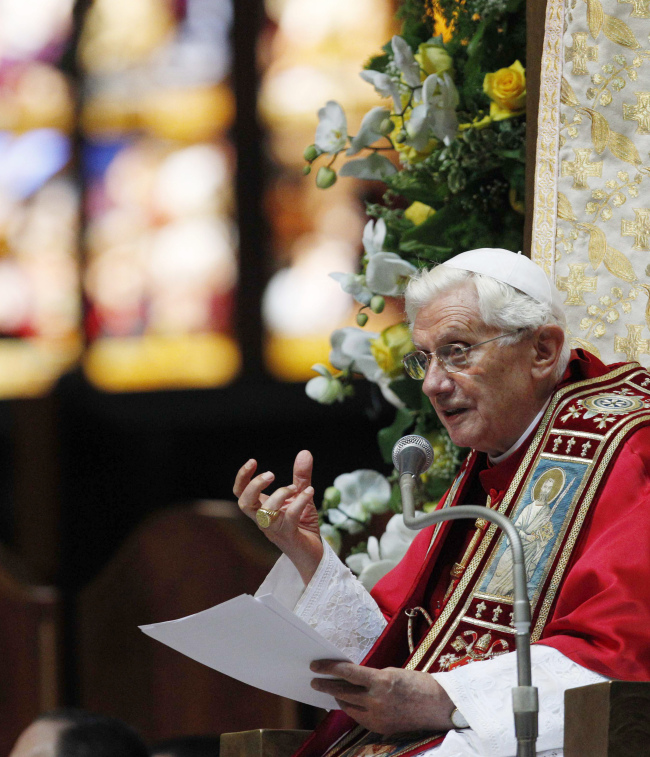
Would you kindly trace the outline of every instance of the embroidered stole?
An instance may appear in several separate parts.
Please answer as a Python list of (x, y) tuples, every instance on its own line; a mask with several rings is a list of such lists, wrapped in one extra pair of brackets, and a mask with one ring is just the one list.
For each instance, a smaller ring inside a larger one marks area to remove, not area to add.
[[(611, 463), (626, 438), (641, 425), (650, 425), (650, 374), (632, 362), (602, 376), (577, 382), (556, 392), (523, 459), (497, 509), (513, 522), (522, 539), (531, 605), (531, 641), (539, 640), (552, 611), (582, 528)], [(402, 665), (405, 669), (432, 672), (446, 671), (477, 660), (484, 660), (514, 650), (512, 560), (508, 543), (495, 524), (486, 524), (464, 571), (427, 634)], [(335, 745), (314, 752), (308, 740), (298, 754), (332, 757), (410, 757), (439, 743), (445, 734), (404, 734), (383, 738), (362, 729), (341, 712), (332, 713), (323, 725), (322, 733), (339, 731)], [(391, 622), (363, 664), (379, 668), (395, 664), (395, 646), (400, 647), (406, 630), (402, 611)], [(470, 454), (441, 506), (452, 507), (463, 502), (471, 481), (476, 452)], [(448, 523), (436, 525), (428, 556), (416, 584), (422, 592), (449, 528)], [(312, 747), (322, 741), (315, 732)], [(415, 605), (410, 597), (407, 610)]]

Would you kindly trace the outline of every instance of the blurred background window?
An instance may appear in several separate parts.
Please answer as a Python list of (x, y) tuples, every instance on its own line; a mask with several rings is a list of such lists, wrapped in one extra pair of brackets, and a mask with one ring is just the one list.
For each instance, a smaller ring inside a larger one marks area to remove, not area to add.
[(232, 6), (229, 0), (94, 0), (84, 18), (78, 50), (82, 86), (81, 120), (85, 223), (83, 242), (85, 261), (83, 289), (87, 304), (85, 321), (88, 346), (83, 362), (88, 378), (100, 388), (121, 391), (159, 388), (217, 386), (230, 382), (239, 373), (239, 351), (233, 335), (233, 307), (237, 273), (237, 236), (233, 219), (234, 159), (229, 132), (235, 114), (230, 82)]
[[(377, 104), (375, 90), (359, 76), (360, 64), (379, 51), (394, 30), (394, 5), (386, 0), (330, 0), (265, 0), (269, 23), (259, 45), (262, 74), (259, 108), (265, 130), (272, 170), (265, 196), (265, 213), (271, 228), (272, 263), (274, 270), (263, 297), (263, 319), (266, 333), (265, 352), (267, 369), (278, 379), (303, 380), (312, 377), (311, 364), (327, 361), (330, 333), (337, 327), (352, 325), (358, 307), (329, 276), (329, 272), (356, 272), (365, 217), (363, 198), (381, 197), (381, 188), (347, 178), (326, 191), (316, 188), (314, 177), (304, 178), (302, 149), (314, 141), (318, 110), (329, 100), (337, 100), (346, 112), (350, 134), (355, 134), (364, 114)], [(375, 329), (390, 316), (373, 319), (368, 328)]]
[(71, 170), (72, 145), (75, 111), (71, 81), (59, 65), (72, 35), (72, 0), (1, 0), (0, 5), (0, 397), (40, 394), (50, 388), (59, 375), (77, 361), (81, 348), (80, 297), (77, 246), (79, 218), (79, 190)]
[[(317, 189), (313, 177), (303, 177), (302, 149), (313, 141), (318, 110), (330, 98), (343, 104), (353, 134), (365, 112), (376, 105), (376, 93), (359, 76), (359, 64), (378, 51), (393, 31), (395, 4), (389, 0), (266, 0), (263, 20), (245, 42), (258, 60), (255, 74), (234, 66), (233, 0), (0, 0), (0, 398), (44, 394), (62, 374), (80, 362), (88, 380), (96, 387), (114, 392), (223, 386), (242, 374), (242, 353), (262, 348), (264, 355), (248, 364), (280, 380), (303, 381), (312, 376), (310, 365), (327, 360), (331, 330), (353, 324), (357, 307), (328, 274), (356, 270), (365, 215), (363, 199), (379, 199), (382, 188), (348, 179), (325, 192)], [(237, 78), (255, 83), (245, 95), (253, 101), (261, 133), (260, 161), (243, 193), (237, 190), (238, 155), (247, 138), (237, 120)], [(247, 243), (258, 251), (242, 260), (238, 248), (249, 221), (246, 208), (236, 206), (255, 193), (268, 235), (253, 231)], [(260, 288), (242, 283), (242, 265), (259, 267)], [(383, 319), (375, 317), (369, 328), (378, 329)], [(258, 342), (249, 334), (263, 331)]]

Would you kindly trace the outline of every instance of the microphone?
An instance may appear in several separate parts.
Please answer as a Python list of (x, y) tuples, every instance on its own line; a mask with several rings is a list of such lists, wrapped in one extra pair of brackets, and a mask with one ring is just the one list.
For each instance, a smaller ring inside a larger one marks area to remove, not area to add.
[(401, 438), (394, 446), (392, 453), (392, 459), (394, 466), (401, 475), (407, 473), (415, 477), (419, 476), (427, 470), (433, 462), (434, 456), (432, 445), (426, 439), (421, 436), (413, 434)]
[(394, 446), (392, 456), (394, 465), (400, 475), (399, 484), (402, 499), (404, 524), (410, 529), (418, 530), (435, 523), (466, 518), (481, 518), (494, 523), (506, 533), (513, 558), (514, 595), (513, 600), (513, 625), (515, 629), (518, 683), (513, 689), (513, 707), (517, 745), (517, 757), (535, 757), (538, 731), (538, 697), (536, 687), (532, 687), (530, 649), (530, 606), (528, 597), (527, 578), (522, 542), (518, 532), (510, 520), (502, 514), (484, 506), (464, 505), (439, 510), (423, 515), (415, 516), (414, 490), (416, 478), (428, 469), (433, 461), (433, 449), (427, 440), (417, 434), (402, 437)]

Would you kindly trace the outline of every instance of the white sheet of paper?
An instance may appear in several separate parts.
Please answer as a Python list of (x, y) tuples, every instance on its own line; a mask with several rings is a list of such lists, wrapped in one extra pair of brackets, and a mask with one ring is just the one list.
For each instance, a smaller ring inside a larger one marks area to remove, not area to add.
[(316, 676), (308, 669), (312, 660), (323, 659), (349, 660), (334, 646), (269, 594), (256, 598), (249, 595), (241, 595), (231, 600), (193, 615), (178, 619), (139, 627), (144, 633), (195, 660), (236, 679), (261, 689), (302, 702), (327, 709), (339, 709), (335, 699), (329, 695), (313, 690), (309, 682)]

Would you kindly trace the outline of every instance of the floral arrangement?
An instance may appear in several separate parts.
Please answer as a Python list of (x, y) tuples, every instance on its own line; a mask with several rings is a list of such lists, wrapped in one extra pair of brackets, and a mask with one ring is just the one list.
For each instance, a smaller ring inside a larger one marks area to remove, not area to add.
[[(379, 447), (385, 463), (390, 463), (392, 446), (404, 433), (420, 433), (432, 442), (436, 460), (424, 476), (418, 498), (421, 509), (433, 509), (454, 476), (461, 459), (417, 382), (405, 376), (400, 359), (413, 348), (407, 323), (399, 322), (376, 334), (365, 329), (369, 310), (382, 313), (388, 298), (400, 298), (409, 277), (420, 268), (439, 263), (464, 250), (485, 247), (522, 248), (523, 229), (526, 78), (521, 61), (525, 55), (525, 0), (404, 0), (398, 12), (403, 28), (360, 73), (385, 103), (371, 109), (364, 117), (356, 135), (349, 136), (345, 112), (336, 101), (328, 101), (320, 111), (314, 144), (305, 149), (306, 174), (317, 166), (316, 185), (325, 190), (342, 176), (384, 182), (386, 189), (381, 203), (367, 205), (368, 220), (362, 239), (364, 252), (358, 274), (332, 272), (331, 276), (358, 302), (357, 327), (341, 328), (331, 335), (330, 365), (313, 366), (318, 375), (306, 384), (307, 395), (324, 404), (342, 401), (354, 391), (353, 381), (359, 376), (377, 385), (396, 411), (393, 423), (379, 432)], [(323, 534), (337, 550), (341, 547), (341, 531), (361, 535), (375, 514), (402, 510), (395, 474), (388, 478), (375, 471), (361, 470), (339, 476), (326, 491), (321, 512)], [(349, 566), (370, 586), (401, 558), (414, 534), (406, 532), (399, 517), (392, 518), (380, 540), (372, 536), (347, 558)]]

